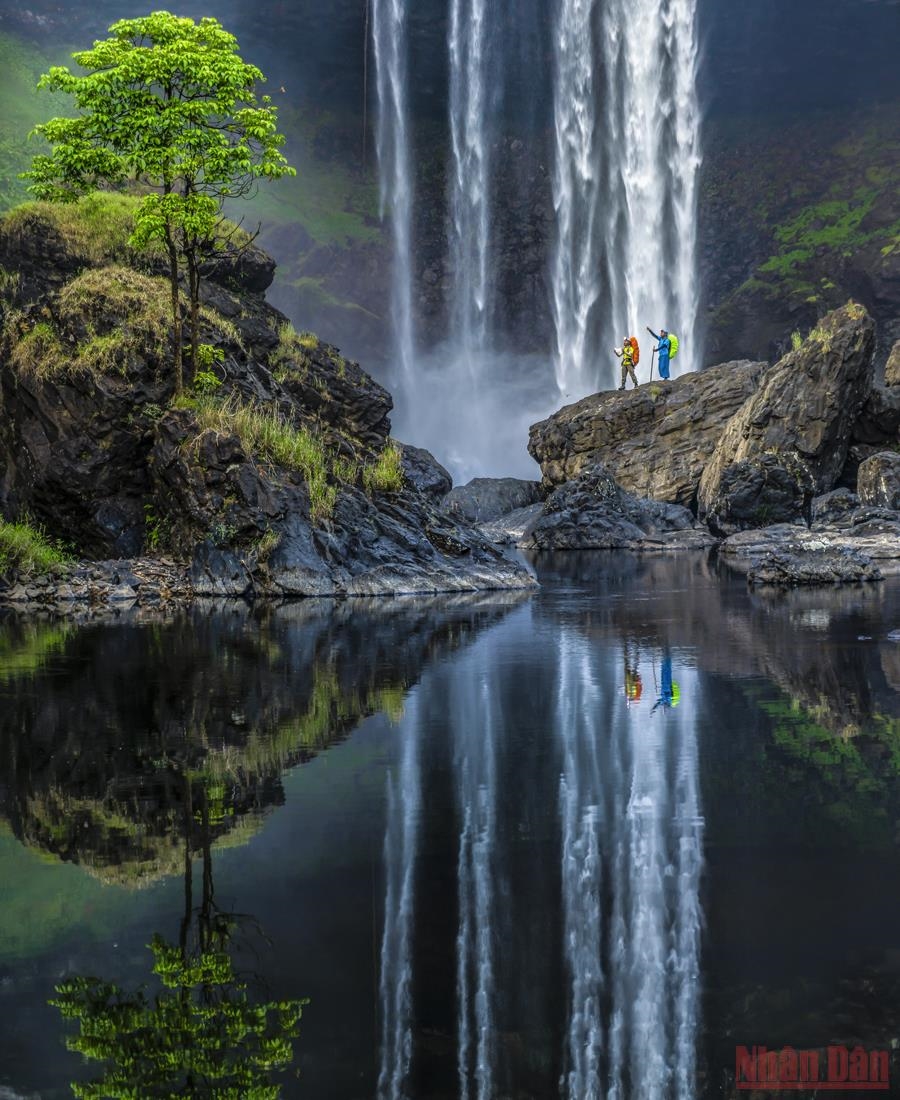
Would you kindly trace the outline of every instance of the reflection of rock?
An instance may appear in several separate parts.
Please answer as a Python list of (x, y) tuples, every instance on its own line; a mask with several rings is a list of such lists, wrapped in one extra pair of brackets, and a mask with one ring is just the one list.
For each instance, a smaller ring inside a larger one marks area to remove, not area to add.
[(7, 617), (0, 628), (0, 677), (5, 701), (0, 720), (0, 787), (13, 830), (22, 841), (88, 867), (102, 879), (135, 886), (180, 870), (183, 863), (184, 798), (209, 805), (213, 843), (243, 842), (260, 826), (263, 814), (284, 800), (281, 775), (346, 735), (363, 717), (382, 709), (393, 716), (402, 711), (404, 695), (430, 656), (460, 646), (514, 603), (513, 595), (494, 597), (458, 597), (436, 601), (310, 601), (262, 610), (239, 606), (220, 612), (199, 610), (166, 620), (143, 614), (112, 619), (103, 626), (51, 626)]
[(475, 478), (465, 485), (455, 487), (443, 498), (442, 507), (449, 515), (467, 522), (481, 524), (495, 520), (517, 510), (528, 507), (540, 501), (541, 492), (539, 483), (523, 479), (509, 478)]
[(882, 452), (866, 460), (860, 465), (858, 473), (858, 492), (861, 503), (877, 508), (900, 510), (900, 454), (893, 452)]
[(594, 462), (603, 462), (624, 489), (639, 496), (691, 506), (703, 471), (728, 420), (755, 391), (766, 364), (743, 361), (726, 364), (666, 382), (654, 382), (632, 391), (599, 393), (568, 406), (530, 429), (529, 452), (540, 463), (546, 485), (559, 485)]
[(803, 344), (767, 372), (758, 391), (741, 407), (726, 427), (702, 476), (698, 498), (701, 514), (723, 533), (801, 515), (806, 501), (833, 488), (846, 462), (852, 428), (871, 386), (874, 325), (864, 309), (852, 303), (826, 317)]
[(573, 480), (554, 490), (546, 501), (540, 518), (528, 527), (522, 544), (528, 548), (545, 550), (576, 549), (639, 549), (698, 548), (712, 545), (715, 541), (706, 530), (699, 527), (690, 512), (680, 505), (640, 499), (618, 486), (608, 470), (599, 463), (584, 470)]

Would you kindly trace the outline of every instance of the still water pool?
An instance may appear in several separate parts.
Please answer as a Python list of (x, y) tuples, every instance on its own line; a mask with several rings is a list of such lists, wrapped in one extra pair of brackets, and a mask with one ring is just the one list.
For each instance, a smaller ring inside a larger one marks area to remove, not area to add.
[(699, 1100), (732, 1096), (736, 1045), (820, 1047), (837, 1042), (889, 1048), (900, 1038), (900, 647), (900, 582), (833, 591), (756, 594), (703, 558), (572, 554), (538, 559), (538, 594), (300, 603), (279, 608), (218, 605), (168, 617), (146, 615), (73, 623), (6, 616), (0, 628), (0, 1098), (71, 1096), (71, 1083), (117, 1077), (136, 1096), (169, 1095), (167, 1081), (190, 1082), (181, 1095), (215, 1096), (214, 1081), (230, 1082), (234, 1095), (326, 1098)]

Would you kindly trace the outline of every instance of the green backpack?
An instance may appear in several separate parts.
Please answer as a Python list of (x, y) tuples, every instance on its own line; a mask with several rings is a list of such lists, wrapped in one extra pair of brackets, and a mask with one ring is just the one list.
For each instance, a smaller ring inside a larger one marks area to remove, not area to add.
[(678, 352), (679, 346), (679, 340), (676, 335), (669, 333), (668, 335), (670, 343), (670, 360), (675, 358)]

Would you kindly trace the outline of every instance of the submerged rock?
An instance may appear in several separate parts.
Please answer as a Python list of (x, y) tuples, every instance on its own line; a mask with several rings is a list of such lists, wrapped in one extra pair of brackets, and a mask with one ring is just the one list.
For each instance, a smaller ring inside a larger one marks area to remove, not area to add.
[(724, 533), (801, 516), (813, 498), (833, 488), (846, 462), (853, 426), (871, 389), (873, 373), (874, 324), (862, 306), (851, 303), (827, 316), (798, 349), (790, 353), (766, 373), (759, 389), (729, 421), (701, 478), (698, 496), (699, 511), (714, 530)]
[(525, 508), (539, 502), (542, 497), (540, 483), (528, 480), (508, 477), (504, 478), (475, 478), (465, 485), (455, 487), (447, 493), (442, 502), (442, 509), (454, 518), (472, 523), (483, 524), (500, 518), (519, 509)]
[(563, 484), (596, 461), (602, 462), (624, 489), (639, 496), (691, 507), (702, 473), (727, 422), (756, 390), (767, 364), (738, 360), (669, 381), (655, 381), (630, 391), (597, 393), (565, 408), (530, 428), (529, 451), (541, 467), (546, 486)]

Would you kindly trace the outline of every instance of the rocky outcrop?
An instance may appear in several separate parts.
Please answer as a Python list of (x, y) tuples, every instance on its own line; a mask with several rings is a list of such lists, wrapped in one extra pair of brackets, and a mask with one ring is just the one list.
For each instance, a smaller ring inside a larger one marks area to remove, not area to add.
[(870, 445), (900, 443), (900, 387), (881, 386), (876, 384), (872, 388), (853, 427), (852, 439), (856, 443)]
[(893, 452), (882, 452), (866, 460), (860, 465), (858, 473), (858, 493), (861, 504), (872, 507), (900, 511), (900, 454)]
[[(78, 268), (52, 225), (37, 219), (22, 238), (24, 271), (43, 261), (51, 270), (42, 290), (38, 280), (21, 279), (6, 307), (0, 367), (0, 508), (10, 519), (27, 513), (84, 557), (99, 559), (165, 553), (189, 567), (189, 588), (194, 595), (252, 596), (358, 595), (532, 587), (535, 582), (525, 566), (508, 559), (469, 523), (438, 510), (437, 503), (450, 487), (449, 474), (426, 452), (389, 441), (391, 396), (357, 365), (308, 333), (299, 334), (258, 293), (271, 275), (267, 258), (253, 254), (204, 282), (201, 341), (215, 349), (214, 371), (175, 403), (168, 355), (171, 342), (166, 283), (123, 264)], [(8, 261), (16, 242), (0, 232)]]
[(698, 496), (699, 511), (716, 531), (724, 533), (801, 516), (813, 497), (833, 488), (846, 462), (853, 426), (871, 390), (873, 372), (874, 324), (863, 308), (852, 303), (828, 315), (798, 349), (790, 353), (765, 375), (759, 389), (729, 421), (701, 478)]
[(483, 524), (497, 519), (517, 510), (528, 507), (539, 502), (542, 497), (540, 482), (511, 478), (475, 478), (465, 485), (456, 487), (449, 491), (443, 499), (441, 508), (451, 517), (472, 523)]
[[(731, 567), (745, 574), (775, 556), (789, 559), (793, 575), (799, 576), (804, 569), (824, 576), (825, 570), (834, 568), (839, 561), (833, 555), (842, 555), (845, 562), (865, 561), (885, 575), (900, 575), (900, 513), (861, 508), (841, 522), (810, 529), (801, 524), (779, 524), (759, 529), (739, 532), (725, 539), (719, 550), (720, 559)], [(832, 583), (824, 580), (816, 583)]]
[(529, 451), (541, 467), (545, 484), (550, 487), (564, 483), (595, 462), (602, 462), (624, 489), (637, 495), (690, 507), (694, 501), (700, 478), (728, 421), (756, 391), (767, 364), (743, 361), (729, 363), (667, 382), (654, 382), (630, 391), (598, 393), (566, 407), (530, 429)]
[(580, 473), (578, 477), (553, 491), (545, 502), (540, 518), (529, 527), (518, 545), (539, 550), (633, 549), (643, 550), (706, 547), (716, 542), (706, 530), (699, 527), (688, 509), (676, 504), (640, 499), (621, 488), (604, 465), (597, 463)]
[(402, 465), (405, 482), (436, 502), (441, 501), (452, 488), (452, 477), (427, 449), (402, 444)]
[(762, 560), (752, 566), (748, 573), (748, 581), (751, 586), (771, 586), (789, 588), (801, 586), (815, 586), (876, 581), (883, 579), (882, 571), (868, 558), (855, 549), (842, 547), (803, 552), (777, 551), (768, 553)]

